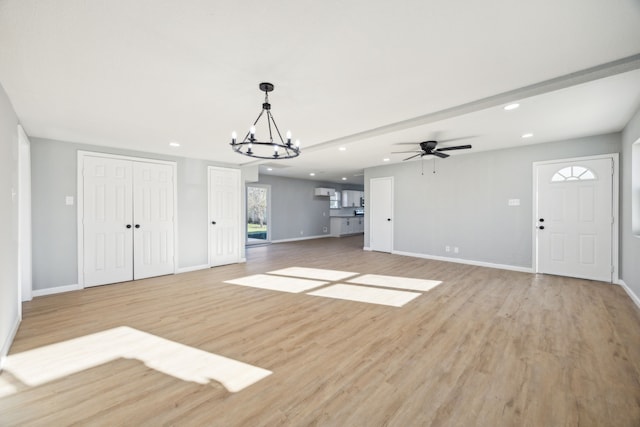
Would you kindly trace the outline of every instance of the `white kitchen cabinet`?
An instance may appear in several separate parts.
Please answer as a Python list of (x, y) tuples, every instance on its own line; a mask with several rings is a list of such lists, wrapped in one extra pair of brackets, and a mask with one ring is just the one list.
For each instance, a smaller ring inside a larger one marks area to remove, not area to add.
[(361, 207), (361, 203), (363, 199), (364, 193), (360, 191), (350, 190), (344, 190), (342, 198), (342, 207)]
[(319, 188), (315, 188), (315, 190), (314, 194), (317, 196), (326, 196), (330, 197), (334, 192), (335, 194), (335, 189), (331, 188), (327, 188), (317, 187)]
[(364, 232), (364, 217), (358, 217), (355, 216), (351, 217), (332, 217), (330, 224), (330, 234), (336, 237), (346, 235), (356, 234)]

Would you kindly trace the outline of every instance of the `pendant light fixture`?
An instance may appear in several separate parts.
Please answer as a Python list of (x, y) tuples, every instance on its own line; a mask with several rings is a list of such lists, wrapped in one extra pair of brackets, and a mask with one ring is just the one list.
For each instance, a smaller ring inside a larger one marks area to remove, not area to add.
[[(242, 141), (238, 141), (236, 132), (232, 132), (232, 140), (230, 144), (233, 150), (243, 155), (260, 159), (287, 159), (297, 157), (300, 153), (300, 143), (298, 139), (293, 145), (291, 139), (291, 132), (287, 130), (286, 137), (286, 142), (282, 136), (271, 113), (271, 105), (268, 98), (268, 93), (274, 90), (274, 85), (270, 83), (264, 82), (259, 84), (259, 89), (265, 93), (265, 99), (262, 105), (262, 110)], [(256, 126), (263, 115), (266, 116), (269, 137), (268, 141), (261, 141), (256, 138)], [(272, 128), (276, 130), (277, 140), (273, 139)]]

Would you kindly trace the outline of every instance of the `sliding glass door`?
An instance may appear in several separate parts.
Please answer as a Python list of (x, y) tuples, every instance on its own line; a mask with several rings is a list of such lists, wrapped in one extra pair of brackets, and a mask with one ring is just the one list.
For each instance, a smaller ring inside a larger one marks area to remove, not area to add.
[(247, 185), (247, 200), (246, 204), (247, 208), (247, 245), (261, 244), (270, 243), (269, 219), (270, 213), (270, 186), (257, 184)]

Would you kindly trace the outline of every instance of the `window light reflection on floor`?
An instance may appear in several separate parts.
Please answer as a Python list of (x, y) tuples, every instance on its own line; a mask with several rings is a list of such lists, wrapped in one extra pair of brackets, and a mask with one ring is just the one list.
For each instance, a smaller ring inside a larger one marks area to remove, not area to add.
[[(148, 367), (182, 380), (205, 384), (213, 380), (219, 382), (230, 392), (237, 392), (272, 374), (270, 371), (159, 337), (133, 328), (124, 326), (7, 356), (4, 370), (26, 385), (32, 387), (44, 384), (120, 358), (135, 359), (142, 362)], [(0, 393), (11, 393), (11, 385), (4, 380), (0, 384)]]

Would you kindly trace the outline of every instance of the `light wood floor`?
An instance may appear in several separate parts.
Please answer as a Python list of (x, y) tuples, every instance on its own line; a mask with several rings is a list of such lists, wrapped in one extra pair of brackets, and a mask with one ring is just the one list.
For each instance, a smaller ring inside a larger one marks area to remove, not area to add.
[[(218, 383), (201, 384), (184, 381), (145, 366), (140, 360), (122, 358), (31, 388), (4, 371), (0, 380), (14, 385), (19, 391), (0, 398), (0, 425), (73, 425), (366, 426), (640, 426), (640, 312), (619, 286), (567, 278), (528, 274), (362, 251), (362, 236), (280, 244), (248, 249), (248, 263), (37, 298), (24, 305), (24, 318), (10, 353), (14, 354), (124, 325), (160, 337), (267, 369), (274, 374), (234, 394)], [(442, 280), (443, 284), (399, 308), (228, 285), (222, 281), (291, 266), (322, 268), (427, 279)]]

